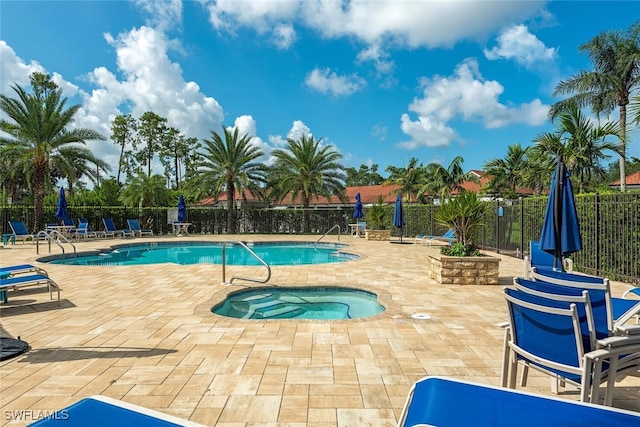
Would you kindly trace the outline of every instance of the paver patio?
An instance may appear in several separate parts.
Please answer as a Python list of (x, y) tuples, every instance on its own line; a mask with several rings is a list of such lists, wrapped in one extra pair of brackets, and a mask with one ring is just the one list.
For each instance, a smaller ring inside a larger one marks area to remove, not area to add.
[[(425, 375), (442, 375), (499, 386), (501, 365), (503, 332), (496, 324), (507, 319), (501, 287), (510, 283), (513, 276), (522, 274), (523, 260), (501, 256), (500, 286), (471, 286), (441, 285), (428, 278), (425, 255), (438, 250), (424, 245), (395, 245), (344, 236), (339, 241), (350, 245), (344, 251), (361, 255), (360, 259), (342, 263), (307, 266), (273, 267), (271, 285), (345, 285), (375, 292), (387, 311), (373, 318), (345, 321), (287, 320), (262, 321), (225, 318), (212, 314), (209, 309), (230, 291), (255, 284), (238, 282), (232, 286), (221, 285), (221, 266), (208, 264), (89, 267), (42, 264), (62, 289), (60, 308), (42, 287), (9, 292), (9, 303), (0, 305), (2, 333), (29, 341), (31, 351), (0, 364), (0, 405), (3, 425), (24, 425), (12, 415), (23, 410), (29, 416), (59, 409), (90, 395), (101, 394), (211, 426), (395, 426), (411, 384)], [(137, 242), (171, 240), (315, 241), (316, 236), (212, 235), (178, 238), (162, 236), (129, 240)], [(640, 411), (640, 377), (628, 377), (616, 384), (615, 407)], [(1, 265), (37, 263), (36, 245), (18, 243), (0, 249)], [(549, 378), (533, 372), (525, 390), (551, 395)], [(227, 278), (234, 274), (264, 278), (264, 268), (227, 266)], [(76, 243), (81, 251), (123, 243), (122, 239), (102, 239)], [(570, 388), (559, 396), (577, 400), (580, 395)], [(620, 296), (627, 285), (613, 282), (614, 295)], [(432, 320), (412, 319), (414, 313), (430, 313)], [(47, 255), (47, 245), (40, 245), (40, 256)], [(325, 241), (336, 242), (336, 236), (328, 236)]]

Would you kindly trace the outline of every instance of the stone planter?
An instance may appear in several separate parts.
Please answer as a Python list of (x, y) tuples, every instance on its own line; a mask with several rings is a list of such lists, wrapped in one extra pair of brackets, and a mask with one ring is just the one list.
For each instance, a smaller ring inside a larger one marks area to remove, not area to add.
[(389, 230), (365, 230), (365, 237), (367, 240), (378, 241), (389, 241), (391, 236), (391, 231)]
[(442, 284), (471, 285), (494, 285), (498, 284), (500, 259), (488, 256), (474, 257), (430, 256), (427, 256), (427, 262), (429, 269), (429, 277)]

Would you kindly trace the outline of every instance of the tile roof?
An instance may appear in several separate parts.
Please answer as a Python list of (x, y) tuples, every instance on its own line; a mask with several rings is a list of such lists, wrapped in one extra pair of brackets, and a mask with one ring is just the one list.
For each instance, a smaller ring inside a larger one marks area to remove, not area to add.
[[(636, 172), (626, 176), (626, 185), (640, 185), (640, 171)], [(621, 180), (619, 179), (610, 184), (612, 186), (619, 186)]]

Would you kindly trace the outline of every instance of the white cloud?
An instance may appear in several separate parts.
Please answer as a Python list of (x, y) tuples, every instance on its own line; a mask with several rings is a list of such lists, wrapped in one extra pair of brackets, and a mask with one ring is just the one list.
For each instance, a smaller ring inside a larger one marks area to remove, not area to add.
[(547, 62), (553, 60), (557, 55), (557, 50), (554, 48), (548, 48), (534, 35), (530, 33), (525, 25), (514, 25), (504, 30), (497, 39), (498, 45), (489, 50), (485, 48), (484, 53), (487, 59), (491, 60), (506, 59), (513, 59), (519, 64), (526, 67), (530, 67), (539, 62)]
[(379, 139), (380, 141), (384, 141), (386, 139), (387, 131), (388, 133), (388, 128), (382, 124), (380, 123), (376, 123), (372, 128), (371, 135)]
[(274, 29), (273, 34), (273, 43), (280, 49), (286, 49), (290, 47), (296, 41), (297, 37), (294, 27), (290, 24), (280, 24)]
[(372, 62), (376, 70), (380, 74), (387, 74), (393, 72), (396, 63), (388, 57), (390, 57), (389, 53), (385, 51), (378, 45), (374, 44), (359, 52), (356, 58), (357, 62)]
[(182, 27), (182, 0), (134, 0), (135, 5), (143, 11), (147, 13), (147, 25), (164, 31), (177, 26)]
[(496, 2), (472, 1), (392, 0), (352, 0), (348, 2), (332, 0), (293, 0), (271, 1), (239, 0), (202, 0), (208, 9), (210, 22), (216, 29), (232, 32), (239, 26), (250, 27), (262, 35), (284, 21), (308, 27), (327, 38), (353, 37), (368, 44), (374, 44), (386, 40), (413, 48), (422, 46), (431, 47), (443, 46), (448, 47), (463, 39), (475, 39), (484, 37), (496, 28), (514, 21), (521, 21), (544, 8), (545, 2), (500, 1)]
[(345, 75), (340, 76), (328, 68), (321, 70), (316, 68), (305, 77), (305, 84), (312, 89), (324, 94), (330, 94), (336, 97), (350, 95), (362, 89), (367, 83), (355, 73), (349, 76)]
[(243, 115), (236, 118), (234, 122), (234, 126), (229, 126), (228, 129), (232, 131), (238, 129), (239, 138), (247, 134), (250, 138), (251, 144), (259, 148), (263, 152), (265, 164), (271, 164), (273, 160), (271, 157), (271, 152), (273, 151), (273, 147), (268, 144), (259, 137), (257, 135), (257, 125), (255, 119), (250, 115)]
[(292, 126), (287, 135), (287, 138), (290, 139), (297, 140), (303, 137), (303, 136), (309, 138), (313, 136), (310, 128), (303, 122), (299, 120), (295, 120), (292, 125)]
[(36, 61), (32, 61), (28, 64), (18, 57), (15, 52), (4, 40), (0, 40), (0, 93), (13, 97), (14, 93), (11, 87), (16, 84), (23, 87), (30, 85), (29, 76), (34, 72), (46, 72), (43, 66)]
[(409, 114), (403, 113), (401, 129), (412, 138), (401, 145), (412, 149), (419, 146), (438, 146), (447, 145), (458, 138), (454, 130), (446, 124), (450, 121), (459, 118), (465, 121), (479, 121), (487, 128), (499, 128), (514, 123), (523, 123), (534, 126), (545, 123), (549, 107), (537, 99), (519, 106), (507, 105), (499, 102), (499, 97), (505, 89), (499, 82), (486, 80), (481, 76), (476, 59), (468, 59), (457, 66), (453, 75), (448, 77), (437, 76), (429, 79), (425, 78), (421, 81), (424, 96), (414, 99), (409, 106), (409, 111), (417, 113), (419, 119), (411, 120)]

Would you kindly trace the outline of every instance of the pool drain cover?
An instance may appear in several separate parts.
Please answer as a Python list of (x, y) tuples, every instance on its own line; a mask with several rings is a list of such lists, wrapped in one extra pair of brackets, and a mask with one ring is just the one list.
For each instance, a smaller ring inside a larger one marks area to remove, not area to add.
[(432, 319), (432, 315), (425, 313), (415, 313), (410, 316), (414, 319), (423, 320), (428, 320)]

